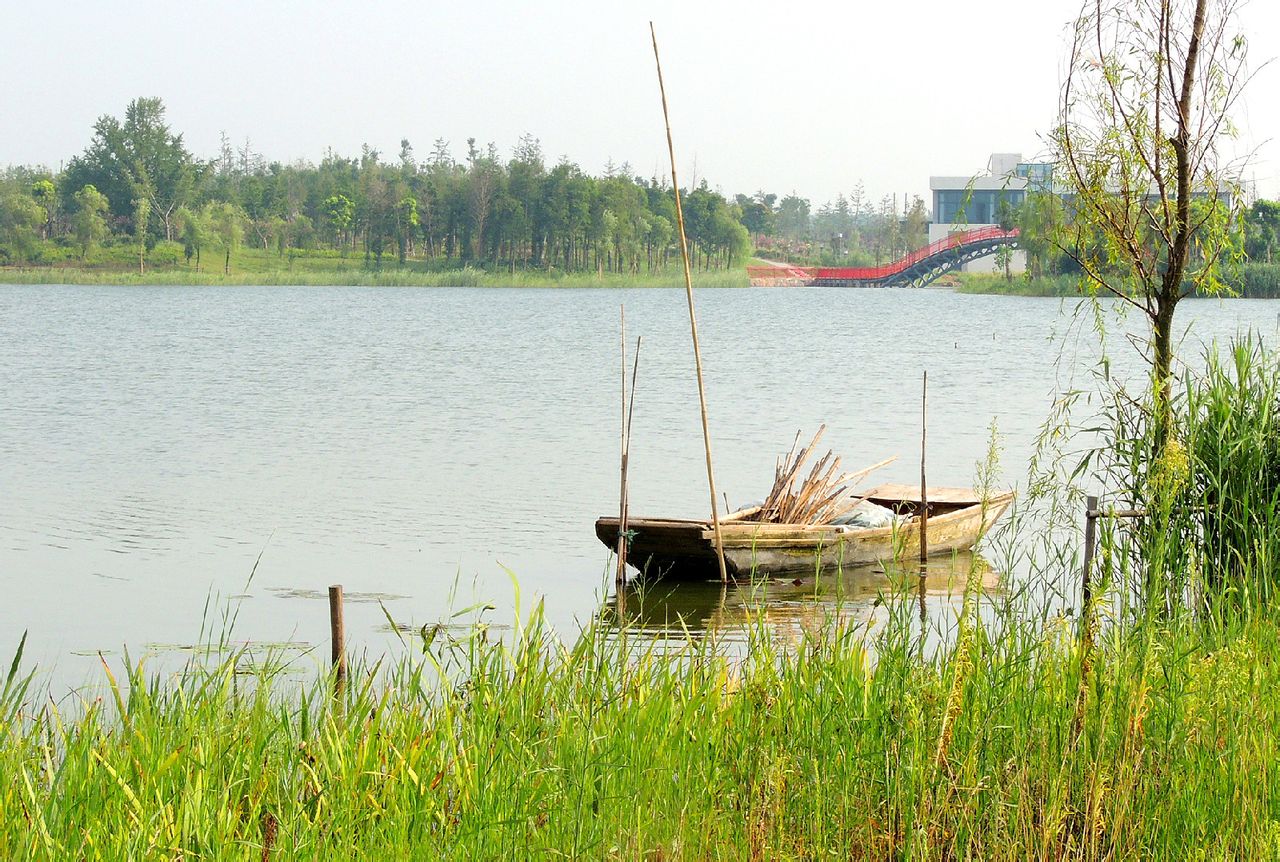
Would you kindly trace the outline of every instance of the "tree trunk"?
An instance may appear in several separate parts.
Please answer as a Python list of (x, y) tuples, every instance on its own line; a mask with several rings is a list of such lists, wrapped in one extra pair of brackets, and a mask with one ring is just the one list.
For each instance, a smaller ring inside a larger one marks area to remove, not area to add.
[(1172, 341), (1174, 312), (1177, 302), (1176, 295), (1170, 299), (1167, 295), (1158, 305), (1156, 312), (1151, 318), (1153, 342), (1152, 392), (1154, 400), (1154, 435), (1153, 446), (1155, 458), (1159, 458), (1164, 452), (1172, 433), (1172, 422), (1171, 409), (1173, 356)]

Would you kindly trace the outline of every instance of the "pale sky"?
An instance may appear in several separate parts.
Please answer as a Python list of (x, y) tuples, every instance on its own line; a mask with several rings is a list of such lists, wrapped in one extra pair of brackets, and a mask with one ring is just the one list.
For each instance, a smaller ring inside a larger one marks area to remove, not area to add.
[[(984, 169), (989, 152), (1039, 153), (1055, 112), (1069, 22), (1079, 7), (1077, 0), (886, 0), (726, 2), (572, 0), (550, 3), (371, 0), (355, 3), (68, 0), (62, 3), (0, 0), (7, 37), (0, 58), (0, 164), (58, 164), (84, 149), (97, 115), (120, 114), (137, 95), (163, 97), (171, 124), (200, 158), (216, 155), (221, 130), (239, 144), (247, 136), (268, 159), (317, 161), (328, 147), (351, 156), (366, 142), (393, 158), (406, 137), (424, 159), (436, 137), (446, 138), (461, 158), (467, 137), (496, 142), (504, 156), (525, 131), (539, 137), (550, 162), (564, 154), (596, 174), (610, 158), (648, 176), (668, 169), (647, 21), (655, 21), (662, 50), (682, 184), (696, 172), (724, 192), (795, 191), (819, 204), (862, 181), (869, 194), (927, 194), (929, 174), (970, 175)], [(1241, 151), (1259, 149), (1244, 179), (1256, 178), (1261, 195), (1280, 197), (1280, 74), (1276, 63), (1260, 70), (1237, 117)], [(1241, 15), (1255, 69), (1280, 54), (1280, 1), (1252, 0)]]

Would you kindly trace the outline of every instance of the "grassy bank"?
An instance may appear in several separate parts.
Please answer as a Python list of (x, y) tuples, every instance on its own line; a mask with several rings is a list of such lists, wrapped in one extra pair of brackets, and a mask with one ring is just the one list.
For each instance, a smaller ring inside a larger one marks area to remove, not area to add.
[[(956, 292), (971, 294), (989, 294), (1019, 296), (1080, 296), (1080, 280), (1078, 275), (1054, 275), (1031, 279), (1024, 275), (1016, 275), (1010, 280), (1001, 274), (985, 273), (961, 273), (956, 276), (957, 280)], [(1250, 298), (1280, 298), (1280, 264), (1246, 263), (1230, 284), (1232, 295)]]
[(1269, 858), (1280, 849), (1280, 636), (1274, 618), (1215, 629), (1167, 623), (1112, 632), (1094, 655), (1091, 675), (1082, 683), (1080, 656), (1064, 623), (978, 627), (970, 601), (951, 648), (923, 659), (906, 620), (909, 600), (874, 641), (879, 661), (869, 662), (865, 630), (845, 629), (813, 634), (785, 654), (762, 636), (739, 665), (696, 643), (674, 656), (638, 651), (596, 630), (566, 650), (534, 623), (510, 649), (475, 636), (445, 649), (433, 644), (426, 659), (402, 658), (378, 675), (362, 668), (335, 702), (328, 678), (306, 685), (235, 658), (173, 678), (148, 678), (139, 670), (106, 698), (60, 712), (10, 683), (0, 727), (0, 857), (93, 859), (574, 858), (607, 859)]
[[(56, 284), (245, 285), (329, 285), (511, 287), (682, 287), (683, 273), (677, 266), (658, 273), (566, 272), (560, 270), (458, 267), (448, 268), (412, 260), (401, 266), (393, 257), (384, 259), (381, 266), (368, 266), (358, 254), (347, 257), (323, 250), (283, 256), (263, 249), (242, 248), (233, 255), (230, 274), (224, 274), (222, 256), (205, 254), (200, 269), (186, 263), (180, 244), (160, 243), (149, 253), (146, 273), (139, 274), (136, 253), (120, 246), (97, 249), (85, 263), (70, 258), (45, 266), (0, 266), (0, 283)], [(744, 268), (694, 272), (695, 287), (746, 287), (748, 282)]]
[(1011, 281), (1002, 274), (974, 273), (959, 273), (954, 276), (956, 280), (955, 292), (967, 294), (988, 294), (1018, 296), (1079, 296), (1079, 279), (1075, 276), (1054, 276), (1031, 279), (1015, 275)]

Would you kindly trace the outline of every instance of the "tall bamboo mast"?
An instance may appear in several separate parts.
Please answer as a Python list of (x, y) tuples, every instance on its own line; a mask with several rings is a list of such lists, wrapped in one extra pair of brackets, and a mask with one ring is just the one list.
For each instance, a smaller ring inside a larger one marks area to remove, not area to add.
[(723, 547), (714, 476), (702, 363), (696, 321), (689, 254), (683, 219), (681, 196), (677, 177), (676, 162), (667, 102), (654, 26), (650, 21), (651, 37), (657, 70), (671, 167), (671, 172), (686, 291), (694, 354), (701, 418), (714, 538), (721, 582), (728, 580)]

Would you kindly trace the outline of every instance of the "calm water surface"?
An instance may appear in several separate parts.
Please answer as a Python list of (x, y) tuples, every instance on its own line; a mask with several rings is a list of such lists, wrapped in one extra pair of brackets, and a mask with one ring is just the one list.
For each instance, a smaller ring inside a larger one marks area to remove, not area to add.
[[(507, 622), (517, 590), (524, 608), (541, 597), (552, 624), (568, 634), (598, 613), (611, 588), (607, 551), (594, 539), (592, 521), (618, 507), (618, 304), (626, 303), (629, 334), (643, 336), (631, 466), (633, 514), (703, 516), (706, 504), (700, 430), (683, 293), (673, 290), (0, 286), (0, 652), (7, 653), (28, 628), (34, 657), (71, 678), (88, 673), (97, 651), (163, 654), (197, 639), (207, 598), (240, 597), (236, 639), (308, 646), (327, 643), (326, 585), (345, 584), (351, 641), (376, 653), (391, 639), (379, 600), (401, 624), (432, 624), (476, 600), (495, 604), (491, 619)], [(1006, 484), (1018, 483), (1052, 397), (1095, 360), (1091, 337), (1069, 332), (1070, 309), (1058, 300), (965, 296), (937, 290), (707, 290), (698, 297), (718, 483), (733, 505), (762, 495), (797, 430), (828, 424), (825, 442), (855, 467), (900, 453), (882, 481), (917, 481), (920, 372), (930, 378), (930, 482), (970, 485), (994, 418), (1001, 436)], [(1280, 304), (1236, 300), (1186, 302), (1180, 321), (1191, 326), (1188, 347), (1250, 327), (1274, 338)], [(696, 612), (690, 623), (733, 624), (734, 614), (692, 587), (677, 601)]]

